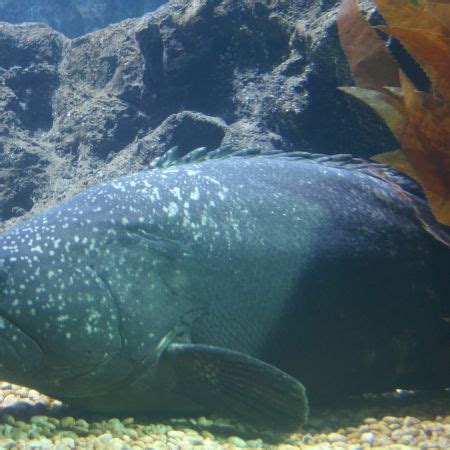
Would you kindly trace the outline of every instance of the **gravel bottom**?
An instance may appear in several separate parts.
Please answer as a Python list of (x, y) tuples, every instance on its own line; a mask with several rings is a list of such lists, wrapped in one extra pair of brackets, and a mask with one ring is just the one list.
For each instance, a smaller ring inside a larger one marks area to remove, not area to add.
[(447, 391), (438, 395), (424, 394), (414, 395), (400, 394), (353, 400), (331, 407), (314, 409), (307, 425), (298, 433), (278, 435), (267, 432), (251, 431), (241, 425), (217, 418), (174, 419), (160, 422), (138, 417), (114, 418), (80, 415), (60, 403), (35, 391), (0, 381), (0, 449), (120, 449), (217, 449), (254, 448), (276, 448), (284, 450), (307, 449), (353, 449), (386, 448), (394, 450), (421, 449), (450, 449), (450, 395)]

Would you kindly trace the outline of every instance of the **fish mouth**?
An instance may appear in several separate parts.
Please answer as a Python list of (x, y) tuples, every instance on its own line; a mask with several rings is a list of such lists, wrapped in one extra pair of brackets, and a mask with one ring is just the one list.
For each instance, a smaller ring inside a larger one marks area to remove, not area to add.
[(31, 374), (39, 367), (42, 362), (44, 355), (43, 349), (35, 339), (27, 333), (19, 326), (3, 315), (0, 315), (0, 374), (3, 379), (20, 384), (26, 382)]
[[(44, 355), (43, 349), (36, 339), (28, 333), (17, 323), (2, 312), (0, 312), (0, 376), (4, 379), (20, 384), (21, 381), (27, 378), (26, 374), (36, 370), (41, 363)], [(5, 269), (0, 259), (0, 303), (3, 299), (8, 280), (8, 273)]]

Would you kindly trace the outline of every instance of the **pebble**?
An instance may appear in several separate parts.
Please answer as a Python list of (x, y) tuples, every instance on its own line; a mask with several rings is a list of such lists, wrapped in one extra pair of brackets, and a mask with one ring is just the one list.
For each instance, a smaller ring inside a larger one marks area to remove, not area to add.
[(331, 442), (335, 442), (344, 441), (346, 440), (346, 436), (343, 435), (338, 433), (332, 433), (328, 435), (328, 440)]
[(236, 436), (231, 436), (228, 440), (229, 443), (239, 448), (243, 448), (247, 447), (247, 446), (246, 442), (242, 439)]
[(375, 438), (375, 437), (374, 433), (368, 432), (366, 432), (361, 435), (361, 441), (367, 443), (372, 444)]
[[(240, 435), (246, 428), (240, 424), (235, 424), (235, 435), (229, 437), (214, 434), (214, 430), (225, 426), (229, 430), (233, 423), (223, 419), (214, 419), (205, 417), (178, 419), (162, 423), (147, 421), (133, 417), (121, 418), (99, 418), (91, 420), (73, 415), (58, 402), (42, 395), (36, 391), (0, 382), (0, 448), (17, 450), (28, 449), (83, 449), (94, 450), (109, 449), (116, 450), (171, 449), (175, 450), (255, 448), (259, 449), (274, 448), (281, 450), (315, 449), (320, 450), (336, 449), (365, 450), (372, 448), (395, 450), (419, 449), (428, 450), (438, 450), (450, 447), (450, 397), (427, 402), (418, 401), (410, 407), (400, 403), (395, 407), (384, 405), (349, 408), (325, 408), (315, 410), (310, 422), (302, 431), (280, 437), (277, 446), (272, 445), (277, 436), (271, 433), (244, 438), (248, 433)], [(29, 408), (39, 404), (35, 410)]]

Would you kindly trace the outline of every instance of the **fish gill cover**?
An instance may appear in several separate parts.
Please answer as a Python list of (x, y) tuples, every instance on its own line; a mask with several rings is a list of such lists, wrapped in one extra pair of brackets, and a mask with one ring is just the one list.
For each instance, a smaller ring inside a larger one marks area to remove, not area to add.
[[(347, 58), (356, 86), (339, 88), (367, 103), (380, 115), (392, 132), (400, 145), (401, 150), (376, 155), (373, 159), (397, 168), (419, 181), (437, 220), (443, 224), (450, 225), (450, 3), (446, 0), (373, 0), (388, 25), (372, 28), (360, 14), (357, 0), (343, 0), (337, 22), (341, 45)], [(430, 80), (430, 92), (419, 91), (390, 55), (376, 29), (399, 40), (406, 50), (418, 63)]]

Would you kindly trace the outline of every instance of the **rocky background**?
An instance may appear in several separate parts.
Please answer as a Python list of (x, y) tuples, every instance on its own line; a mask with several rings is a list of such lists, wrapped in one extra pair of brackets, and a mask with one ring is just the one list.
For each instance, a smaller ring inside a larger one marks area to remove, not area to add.
[(76, 37), (130, 17), (139, 17), (147, 12), (152, 11), (167, 0), (0, 0), (0, 21), (13, 23), (32, 22), (44, 22), (69, 37)]
[[(366, 157), (377, 152), (395, 149), (395, 143), (380, 121), (367, 107), (337, 90), (336, 86), (352, 84), (344, 56), (339, 46), (335, 22), (338, 1), (332, 0), (245, 0), (172, 0), (151, 14), (135, 19), (129, 19), (72, 40), (42, 24), (0, 24), (0, 220), (0, 227), (6, 227), (93, 184), (147, 167), (154, 157), (176, 145), (186, 152), (200, 146), (215, 147), (229, 143), (239, 147), (253, 145), (325, 153), (350, 153)], [(99, 6), (106, 2), (77, 2)], [(365, 7), (368, 14), (373, 13), (369, 2)], [(0, 1), (1, 8), (10, 2)], [(49, 0), (39, 3), (49, 5)]]

